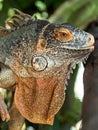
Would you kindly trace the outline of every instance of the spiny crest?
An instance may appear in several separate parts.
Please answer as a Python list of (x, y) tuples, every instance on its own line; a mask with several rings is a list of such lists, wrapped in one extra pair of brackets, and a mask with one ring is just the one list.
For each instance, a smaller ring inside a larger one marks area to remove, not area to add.
[(10, 26), (10, 29), (7, 29), (1, 26), (0, 27), (0, 34), (7, 34), (14, 30), (15, 30), (20, 27), (24, 25), (28, 24), (29, 21), (33, 21), (37, 19), (35, 15), (32, 16), (24, 13), (17, 9), (14, 9), (15, 13), (14, 15), (9, 18), (6, 22), (6, 24), (9, 28)]
[(2, 35), (10, 33), (10, 31), (5, 28), (1, 26), (0, 27), (0, 35)]

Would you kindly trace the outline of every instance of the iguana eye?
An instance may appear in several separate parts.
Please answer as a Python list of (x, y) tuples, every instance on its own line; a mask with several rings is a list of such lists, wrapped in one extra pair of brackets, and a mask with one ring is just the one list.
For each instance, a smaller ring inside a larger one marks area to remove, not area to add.
[(66, 42), (71, 40), (73, 37), (73, 35), (68, 29), (64, 28), (55, 28), (54, 31), (54, 37), (58, 40), (62, 42)]

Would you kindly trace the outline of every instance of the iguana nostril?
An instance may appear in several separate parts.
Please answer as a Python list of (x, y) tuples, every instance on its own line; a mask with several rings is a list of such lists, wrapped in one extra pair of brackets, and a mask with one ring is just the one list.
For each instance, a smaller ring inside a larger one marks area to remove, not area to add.
[(95, 40), (93, 35), (89, 34), (87, 36), (87, 43), (82, 47), (90, 47), (91, 50), (94, 49), (94, 44)]
[(89, 37), (89, 44), (92, 45), (94, 44), (95, 40), (94, 41), (94, 36), (90, 34)]
[(89, 37), (89, 41), (91, 41), (91, 37)]
[(37, 57), (33, 57), (31, 61), (31, 62), (33, 69), (33, 70), (38, 71), (42, 71), (46, 68), (48, 64), (46, 59), (44, 58), (46, 57), (40, 56), (35, 56)]

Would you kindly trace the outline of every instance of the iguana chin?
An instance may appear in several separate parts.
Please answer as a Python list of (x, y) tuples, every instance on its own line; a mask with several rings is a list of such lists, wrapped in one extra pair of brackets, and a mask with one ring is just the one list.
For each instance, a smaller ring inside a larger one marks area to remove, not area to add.
[(9, 25), (10, 29), (7, 29), (3, 27), (0, 27), (0, 86), (2, 88), (9, 89), (14, 91), (14, 100), (11, 108), (9, 112), (8, 112), (5, 104), (1, 97), (0, 98), (1, 103), (0, 106), (0, 112), (2, 120), (9, 120), (9, 130), (20, 130), (25, 118), (31, 122), (34, 123), (50, 124), (51, 126), (53, 123), (54, 117), (59, 110), (62, 106), (65, 99), (65, 85), (72, 69), (75, 65), (85, 60), (94, 49), (94, 37), (90, 34), (79, 29), (67, 23), (60, 24), (52, 23), (44, 20), (40, 20), (35, 18), (16, 9), (16, 14), (9, 19), (6, 23)]

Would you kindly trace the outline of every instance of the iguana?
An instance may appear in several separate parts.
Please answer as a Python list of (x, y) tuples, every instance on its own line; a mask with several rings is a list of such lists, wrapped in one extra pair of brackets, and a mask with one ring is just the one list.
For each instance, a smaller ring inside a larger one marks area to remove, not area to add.
[(0, 97), (1, 104), (0, 105), (0, 112), (2, 120), (9, 121), (9, 130), (20, 130), (25, 118), (31, 122), (34, 123), (50, 124), (51, 126), (53, 123), (54, 117), (59, 110), (62, 106), (64, 102), (65, 98), (65, 89), (66, 89), (65, 85), (72, 69), (77, 64), (85, 60), (94, 49), (94, 37), (90, 34), (75, 27), (67, 23), (58, 24), (56, 23), (50, 23), (49, 21), (37, 19), (16, 9), (16, 14), (6, 21), (7, 25), (11, 28), (8, 29), (0, 26), (0, 87), (14, 91), (14, 97), (11, 109), (8, 111), (2, 97)]

